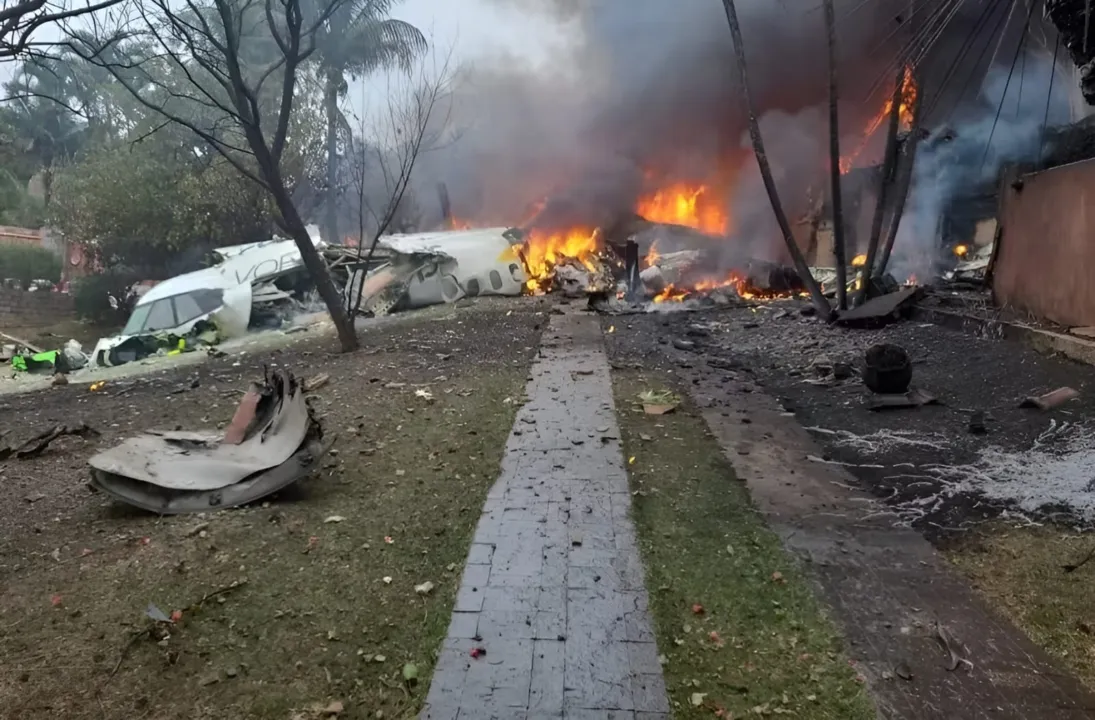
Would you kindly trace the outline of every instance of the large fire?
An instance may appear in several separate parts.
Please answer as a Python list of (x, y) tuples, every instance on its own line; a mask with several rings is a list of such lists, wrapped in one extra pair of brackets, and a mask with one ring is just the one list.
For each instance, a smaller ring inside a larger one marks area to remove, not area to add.
[(650, 222), (682, 225), (715, 235), (724, 235), (729, 229), (729, 219), (726, 210), (717, 198), (713, 197), (707, 185), (692, 185), (677, 183), (649, 194), (637, 202), (636, 213)]
[(566, 259), (576, 260), (591, 271), (596, 271), (595, 257), (601, 249), (600, 234), (598, 230), (572, 229), (564, 232), (549, 232), (534, 230), (527, 235), (523, 255), (526, 272), (528, 276), (526, 287), (533, 292), (543, 292), (552, 275), (553, 268)]
[[(841, 158), (840, 163), (841, 174), (847, 174), (854, 166), (856, 161), (865, 149), (870, 140), (878, 130), (889, 117), (893, 106), (892, 98), (888, 98), (877, 114), (871, 118), (857, 147), (849, 154)], [(905, 67), (902, 83), (900, 104), (898, 108), (900, 130), (907, 130), (911, 128), (913, 120), (913, 109), (918, 93), (918, 89), (911, 68)]]
[[(725, 234), (729, 228), (729, 215), (705, 185), (691, 185), (684, 183), (676, 183), (643, 196), (636, 204), (635, 212), (650, 222), (682, 225), (712, 234)], [(603, 248), (599, 233), (585, 228), (577, 228), (556, 233), (534, 229), (526, 236), (525, 264), (528, 277), (527, 286), (531, 292), (546, 291), (554, 267), (565, 259), (576, 260), (590, 270), (595, 270), (594, 258)], [(648, 267), (657, 256), (652, 247), (654, 255), (647, 258)]]

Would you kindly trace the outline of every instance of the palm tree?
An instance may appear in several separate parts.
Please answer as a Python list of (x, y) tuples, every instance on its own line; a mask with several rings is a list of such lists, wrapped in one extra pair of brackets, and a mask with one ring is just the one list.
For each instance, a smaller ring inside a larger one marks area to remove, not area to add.
[(316, 44), (320, 74), (324, 87), (323, 105), (326, 118), (326, 177), (324, 234), (328, 242), (338, 242), (337, 198), (338, 192), (338, 135), (340, 128), (349, 130), (349, 124), (339, 108), (339, 100), (344, 97), (348, 89), (347, 77), (361, 77), (383, 67), (397, 66), (409, 71), (413, 59), (428, 48), (426, 38), (417, 28), (406, 22), (388, 17), (397, 0), (351, 0), (340, 5), (317, 35)]
[(86, 140), (88, 124), (80, 115), (83, 104), (83, 91), (68, 59), (36, 58), (23, 63), (15, 78), (5, 84), (4, 88), (8, 101), (5, 108), (4, 124), (13, 135), (13, 143), (21, 145), (26, 157), (33, 165), (32, 174), (41, 171), (46, 204), (50, 202), (52, 173), (56, 163), (73, 157)]

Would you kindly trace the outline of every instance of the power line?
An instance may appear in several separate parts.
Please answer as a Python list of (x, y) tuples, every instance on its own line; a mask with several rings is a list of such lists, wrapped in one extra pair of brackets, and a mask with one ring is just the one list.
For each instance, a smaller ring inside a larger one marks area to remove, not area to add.
[(1002, 110), (1014, 71), (1020, 55), (1024, 47), (1028, 32), (1030, 22), (1036, 2), (1031, 2), (1013, 60), (1010, 67), (1007, 79), (987, 142), (981, 164), (982, 170), (988, 157), (991, 148), (991, 144)]
[(1047, 94), (1046, 104), (1042, 126), (1041, 135), (1041, 152), (1043, 157), (1039, 164), (1040, 166), (1044, 161), (1045, 147), (1048, 129), (1048, 118), (1057, 66), (1057, 60), (1061, 42), (1061, 36), (1058, 31), (1050, 72), (1049, 88)]

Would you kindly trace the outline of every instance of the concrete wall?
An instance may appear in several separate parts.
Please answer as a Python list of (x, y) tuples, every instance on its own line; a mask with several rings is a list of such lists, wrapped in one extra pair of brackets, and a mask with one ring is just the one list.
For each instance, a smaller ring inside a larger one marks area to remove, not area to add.
[(1005, 185), (1001, 213), (1002, 234), (993, 274), (993, 290), (996, 302), (1069, 327), (1095, 326), (1095, 159), (1022, 176), (1019, 189), (1013, 184)]
[(57, 322), (74, 318), (75, 314), (74, 300), (67, 294), (45, 291), (28, 292), (0, 287), (0, 328), (24, 328), (43, 327)]
[(25, 245), (38, 246), (42, 245), (42, 232), (37, 229), (33, 229), (9, 226), (0, 226), (0, 245)]

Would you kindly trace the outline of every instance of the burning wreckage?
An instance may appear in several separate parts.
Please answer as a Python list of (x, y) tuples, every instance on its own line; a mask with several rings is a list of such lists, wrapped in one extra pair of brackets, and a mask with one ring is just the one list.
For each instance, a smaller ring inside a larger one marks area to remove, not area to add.
[[(778, 297), (801, 292), (802, 285), (792, 271), (771, 264), (755, 262), (715, 279), (702, 270), (715, 264), (720, 238), (685, 226), (651, 223), (636, 217), (624, 231), (574, 230), (559, 232), (503, 227), (383, 236), (370, 257), (353, 247), (317, 245), (337, 283), (341, 285), (348, 306), (369, 317), (484, 295), (513, 296), (558, 291), (568, 294), (590, 294), (607, 306), (625, 298), (630, 302), (658, 304), (708, 294), (714, 302), (729, 303), (729, 298)], [(116, 366), (154, 355), (175, 354), (211, 346), (254, 330), (285, 327), (308, 310), (319, 310), (297, 246), (287, 239), (217, 249), (217, 264), (161, 282), (140, 297), (120, 335), (100, 340), (89, 357), (91, 366)]]

